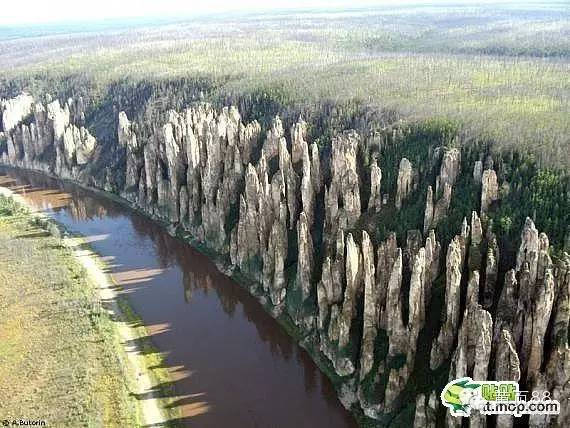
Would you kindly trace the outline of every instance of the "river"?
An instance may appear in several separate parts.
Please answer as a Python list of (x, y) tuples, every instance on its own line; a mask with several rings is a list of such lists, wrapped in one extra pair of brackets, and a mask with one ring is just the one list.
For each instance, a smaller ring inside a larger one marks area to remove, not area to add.
[(82, 234), (97, 253), (106, 261), (114, 281), (121, 285), (119, 293), (126, 296), (132, 308), (142, 319), (156, 348), (165, 355), (165, 363), (171, 376), (173, 404), (181, 411), (180, 424), (197, 427), (353, 427), (355, 423), (350, 413), (342, 407), (330, 382), (319, 370), (306, 351), (296, 344), (277, 323), (247, 291), (219, 271), (209, 259), (181, 241), (172, 237), (153, 221), (110, 199), (72, 184), (59, 181), (36, 173), (0, 168), (0, 186), (8, 187), (22, 196), (38, 210), (47, 214), (70, 230)]

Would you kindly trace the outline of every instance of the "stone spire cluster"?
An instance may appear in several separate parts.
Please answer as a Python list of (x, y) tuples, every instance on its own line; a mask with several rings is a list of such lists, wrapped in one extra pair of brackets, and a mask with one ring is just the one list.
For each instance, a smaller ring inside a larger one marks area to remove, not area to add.
[[(570, 358), (568, 331), (570, 316), (570, 256), (551, 259), (548, 236), (539, 232), (531, 218), (525, 221), (514, 266), (502, 266), (501, 250), (488, 215), (499, 198), (498, 176), (490, 162), (462, 165), (460, 148), (439, 148), (431, 158), (434, 181), (422, 182), (421, 171), (426, 168), (411, 157), (400, 157), (393, 166), (380, 155), (365, 164), (361, 160), (367, 145), (365, 138), (352, 130), (337, 133), (326, 149), (309, 140), (307, 123), (300, 117), (286, 133), (282, 119), (275, 117), (265, 128), (256, 121), (245, 123), (236, 107), (218, 109), (200, 102), (180, 111), (169, 111), (150, 137), (139, 134), (136, 120), (119, 111), (116, 120), (117, 139), (114, 147), (103, 147), (86, 127), (83, 100), (38, 102), (24, 93), (12, 100), (1, 100), (2, 135), (7, 147), (0, 154), (2, 164), (37, 170), (117, 193), (146, 214), (170, 225), (170, 229), (199, 241), (225, 258), (231, 270), (238, 270), (247, 278), (249, 290), (276, 316), (287, 317), (295, 324), (304, 345), (319, 360), (333, 368), (340, 380), (339, 395), (346, 407), (358, 406), (366, 416), (380, 420), (401, 411), (404, 397), (416, 370), (428, 370), (430, 375), (449, 365), (448, 378), (468, 376), (478, 379), (518, 380), (530, 389), (549, 389), (560, 402), (569, 398)], [(480, 205), (465, 219), (450, 242), (439, 241), (438, 226), (449, 215), (459, 178), (467, 176), (481, 192)], [(414, 194), (426, 201), (423, 222), (399, 237), (393, 232), (379, 235), (375, 224), (385, 216), (403, 213)], [(435, 426), (440, 391), (431, 390), (415, 395), (415, 426)], [(569, 426), (569, 405), (558, 418), (530, 418), (530, 426)], [(107, 161), (102, 149), (117, 152), (117, 165)], [(475, 414), (471, 426), (485, 426), (485, 419)], [(512, 419), (500, 417), (498, 426), (512, 426)], [(457, 427), (457, 421), (449, 418), (445, 424)]]

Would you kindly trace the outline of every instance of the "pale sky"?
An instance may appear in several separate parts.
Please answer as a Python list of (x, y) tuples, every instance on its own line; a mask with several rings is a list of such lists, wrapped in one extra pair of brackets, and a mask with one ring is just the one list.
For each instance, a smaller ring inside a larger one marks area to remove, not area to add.
[[(432, 0), (413, 0), (408, 1), (392, 0), (281, 0), (274, 1), (262, 0), (202, 0), (198, 1), (186, 0), (91, 0), (87, 1), (67, 0), (25, 0), (19, 1), (3, 0), (0, 9), (0, 26), (15, 25), (25, 23), (42, 23), (51, 22), (97, 20), (115, 18), (142, 17), (168, 17), (231, 11), (245, 11), (294, 8), (333, 7), (352, 7), (409, 3), (446, 3)], [(456, 0), (452, 3), (470, 3), (466, 0)]]

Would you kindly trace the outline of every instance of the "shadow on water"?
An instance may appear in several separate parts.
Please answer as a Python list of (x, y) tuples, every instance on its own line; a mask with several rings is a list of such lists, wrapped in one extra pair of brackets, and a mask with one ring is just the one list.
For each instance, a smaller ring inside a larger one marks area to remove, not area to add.
[[(291, 339), (246, 290), (218, 271), (210, 260), (184, 243), (170, 236), (157, 223), (111, 200), (77, 186), (51, 179), (39, 174), (0, 168), (0, 186), (8, 187), (23, 196), (36, 210), (44, 212), (73, 231), (83, 234), (86, 243), (102, 257), (114, 282), (117, 294), (127, 298), (131, 307), (141, 317), (153, 346), (149, 348), (147, 338), (135, 339), (124, 346), (136, 346), (146, 355), (158, 352), (165, 357), (159, 368), (168, 370), (171, 382), (155, 385), (152, 393), (169, 399), (169, 407), (177, 410), (180, 417), (173, 421), (176, 425), (210, 427), (228, 426), (237, 427), (340, 427), (355, 426), (354, 420), (341, 405), (329, 380), (320, 372), (307, 353)], [(150, 398), (149, 392), (135, 396), (141, 401)]]

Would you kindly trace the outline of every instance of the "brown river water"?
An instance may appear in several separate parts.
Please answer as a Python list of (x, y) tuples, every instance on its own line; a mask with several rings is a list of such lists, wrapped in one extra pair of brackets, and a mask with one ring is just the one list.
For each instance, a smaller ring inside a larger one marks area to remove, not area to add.
[(306, 352), (291, 339), (252, 296), (233, 281), (218, 271), (210, 260), (186, 244), (170, 236), (156, 223), (120, 204), (88, 190), (35, 173), (0, 168), (0, 186), (8, 187), (21, 195), (38, 210), (46, 213), (72, 231), (82, 234), (98, 254), (107, 262), (113, 279), (122, 286), (119, 292), (127, 296), (131, 306), (142, 319), (156, 348), (163, 353), (173, 384), (173, 403), (181, 412), (180, 424), (196, 427), (351, 427), (356, 425), (350, 414), (342, 407), (330, 382), (319, 370)]

